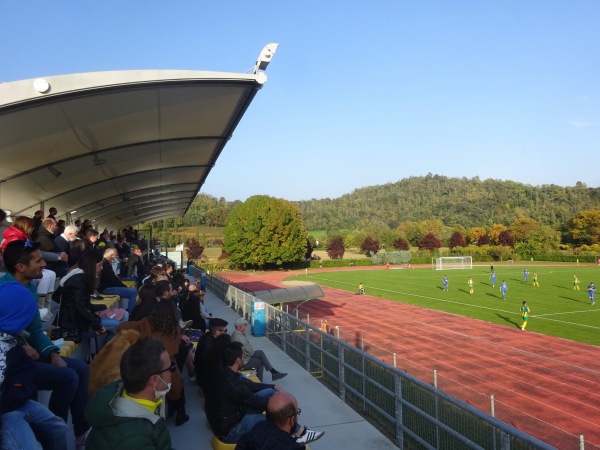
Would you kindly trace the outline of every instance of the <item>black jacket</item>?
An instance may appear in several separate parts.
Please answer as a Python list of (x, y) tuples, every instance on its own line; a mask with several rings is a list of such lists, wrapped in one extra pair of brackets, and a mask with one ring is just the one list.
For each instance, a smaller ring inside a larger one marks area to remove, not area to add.
[(181, 317), (183, 321), (192, 320), (193, 322), (191, 328), (206, 331), (206, 323), (204, 318), (202, 318), (200, 310), (200, 303), (199, 299), (195, 300), (188, 299), (184, 302), (180, 302), (181, 313)]
[(247, 409), (259, 411), (265, 411), (269, 399), (258, 397), (255, 393), (263, 389), (274, 388), (273, 384), (256, 383), (244, 378), (240, 373), (235, 373), (227, 366), (222, 366), (219, 370), (219, 376), (215, 378), (213, 385), (205, 390), (206, 400), (206, 415), (214, 434), (219, 437), (226, 436), (232, 428), (240, 422), (246, 413)]
[(111, 265), (107, 259), (103, 259), (102, 264), (102, 271), (100, 276), (100, 280), (98, 289), (101, 293), (105, 288), (116, 287), (127, 287), (116, 275)]
[(36, 242), (40, 243), (40, 250), (47, 252), (60, 252), (54, 241), (55, 237), (53, 233), (41, 226), (38, 232)]
[(282, 450), (304, 450), (306, 446), (298, 443), (287, 433), (278, 427), (272, 422), (265, 421), (257, 423), (252, 430), (241, 437), (236, 447), (236, 450), (269, 450), (273, 449)]
[(87, 282), (86, 276), (81, 269), (75, 269), (65, 276), (60, 283), (61, 288), (60, 292), (56, 292), (60, 297), (60, 307), (58, 317), (58, 325), (67, 329), (78, 329), (85, 331), (90, 329), (97, 330), (101, 329), (100, 317), (93, 313), (107, 308), (103, 305), (92, 305), (90, 298), (92, 291)]
[(59, 235), (54, 239), (54, 243), (58, 251), (67, 253), (68, 255), (70, 252), (70, 242), (65, 238), (61, 235)]

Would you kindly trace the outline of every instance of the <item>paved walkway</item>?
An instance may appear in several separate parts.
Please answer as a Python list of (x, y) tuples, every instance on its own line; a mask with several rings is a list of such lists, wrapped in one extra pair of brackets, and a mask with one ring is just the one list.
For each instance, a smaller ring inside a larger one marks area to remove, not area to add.
[[(302, 411), (299, 422), (312, 428), (325, 431), (324, 437), (309, 445), (312, 450), (337, 448), (342, 449), (396, 449), (397, 447), (371, 425), (265, 337), (253, 337), (248, 333), (253, 346), (258, 349), (265, 351), (274, 367), (280, 371), (287, 372), (288, 376), (276, 383), (295, 395)], [(190, 382), (187, 373), (184, 373), (187, 406), (190, 421), (181, 427), (175, 427), (172, 419), (168, 422), (174, 448), (178, 450), (210, 449), (212, 435), (208, 428), (202, 400), (199, 394), (197, 385)], [(212, 293), (207, 291), (206, 303), (207, 309), (215, 316), (229, 321), (228, 332), (233, 331), (233, 323), (239, 316)], [(264, 381), (269, 382), (267, 374)]]

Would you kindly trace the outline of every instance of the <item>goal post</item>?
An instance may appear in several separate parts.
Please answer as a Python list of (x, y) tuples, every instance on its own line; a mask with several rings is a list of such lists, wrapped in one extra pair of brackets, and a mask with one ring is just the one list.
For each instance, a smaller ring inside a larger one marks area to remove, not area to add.
[(434, 269), (437, 270), (465, 269), (472, 269), (472, 256), (460, 256), (458, 257), (443, 257), (435, 258), (435, 264)]

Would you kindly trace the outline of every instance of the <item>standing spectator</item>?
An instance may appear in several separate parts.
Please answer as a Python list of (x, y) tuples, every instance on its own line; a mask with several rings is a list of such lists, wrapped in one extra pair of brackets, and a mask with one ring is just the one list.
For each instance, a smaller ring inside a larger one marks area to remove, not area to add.
[(39, 210), (37, 210), (34, 214), (33, 219), (34, 223), (33, 226), (33, 230), (31, 234), (32, 240), (36, 240), (38, 231), (40, 228), (42, 223), (43, 217), (43, 211)]
[(49, 209), (49, 213), (47, 217), (49, 217), (55, 220), (56, 220), (56, 216), (58, 213), (57, 208), (53, 207), (50, 207)]
[[(60, 235), (56, 237), (54, 241), (56, 246), (59, 250), (59, 251), (67, 253), (68, 256), (70, 252), (70, 243), (76, 240), (78, 229), (74, 225), (70, 225), (65, 227), (63, 232), (60, 233)], [(60, 232), (58, 229), (57, 232)]]

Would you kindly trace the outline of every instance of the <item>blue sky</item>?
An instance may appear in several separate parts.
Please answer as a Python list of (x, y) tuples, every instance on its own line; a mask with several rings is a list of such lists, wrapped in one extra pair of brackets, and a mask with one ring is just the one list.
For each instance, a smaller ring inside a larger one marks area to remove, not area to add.
[(133, 69), (182, 69), (244, 72), (252, 67), (262, 47), (271, 41), (281, 44), (267, 71), (268, 81), (254, 100), (201, 191), (232, 201), (263, 193), (292, 200), (334, 198), (359, 188), (432, 173), (453, 177), (509, 179), (534, 185), (551, 184), (570, 186), (580, 181), (591, 187), (600, 187), (600, 31), (600, 4), (597, 0), (415, 1), (272, 1), (250, 2), (164, 1), (42, 2), (7, 0), (0, 2), (0, 82), (79, 72)]

